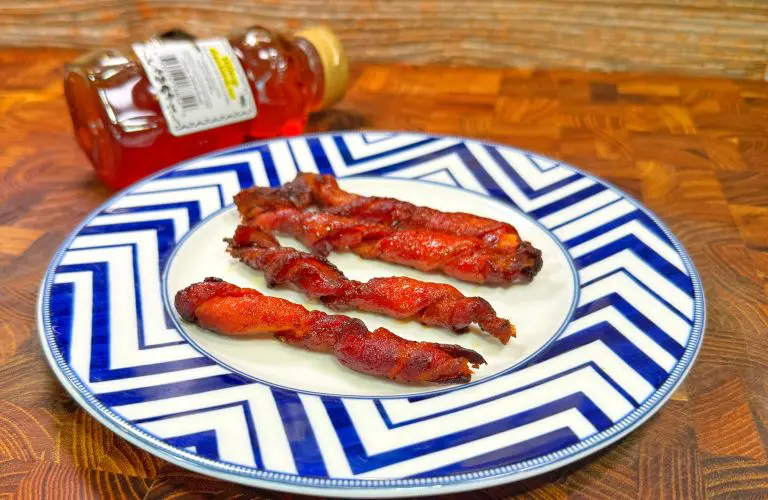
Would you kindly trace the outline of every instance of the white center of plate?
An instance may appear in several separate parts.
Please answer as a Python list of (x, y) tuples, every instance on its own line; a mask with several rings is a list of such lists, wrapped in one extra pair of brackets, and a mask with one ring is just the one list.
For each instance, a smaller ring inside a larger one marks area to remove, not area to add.
[[(376, 314), (351, 311), (344, 314), (362, 319), (371, 331), (381, 326), (407, 339), (456, 344), (479, 351), (489, 363), (477, 369), (472, 381), (481, 380), (505, 370), (529, 357), (553, 339), (568, 319), (576, 300), (576, 277), (571, 261), (550, 234), (528, 218), (499, 201), (467, 191), (431, 183), (393, 178), (358, 178), (339, 181), (344, 190), (367, 195), (391, 196), (414, 203), (446, 211), (463, 211), (511, 223), (524, 238), (543, 251), (544, 267), (531, 284), (500, 287), (478, 285), (383, 262), (366, 260), (352, 254), (332, 253), (330, 258), (349, 278), (364, 281), (374, 277), (401, 276), (451, 284), (468, 296), (481, 296), (492, 304), (499, 316), (510, 319), (517, 327), (518, 337), (504, 345), (473, 327), (470, 333), (457, 335), (448, 330), (390, 318)], [(213, 358), (237, 370), (262, 381), (298, 390), (345, 395), (379, 396), (422, 393), (444, 388), (438, 385), (410, 386), (358, 373), (342, 366), (330, 355), (310, 352), (269, 339), (240, 339), (221, 336), (180, 321), (183, 329), (191, 341)], [(228, 256), (223, 238), (232, 236), (239, 219), (234, 207), (209, 219), (195, 229), (177, 250), (168, 267), (165, 284), (169, 306), (177, 291), (208, 276), (218, 277), (240, 286), (253, 288), (269, 295), (278, 296), (307, 307), (333, 314), (332, 310), (298, 292), (282, 288), (271, 289), (267, 287), (262, 273), (253, 270)], [(279, 238), (283, 244), (305, 249), (295, 239)]]

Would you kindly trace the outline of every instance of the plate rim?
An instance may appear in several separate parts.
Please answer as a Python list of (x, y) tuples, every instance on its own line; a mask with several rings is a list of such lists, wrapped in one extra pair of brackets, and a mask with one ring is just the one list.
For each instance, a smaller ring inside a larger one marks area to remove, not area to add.
[(167, 167), (115, 193), (92, 211), (70, 232), (55, 252), (41, 280), (36, 310), (37, 327), (42, 349), (50, 367), (59, 381), (78, 404), (103, 425), (138, 447), (163, 459), (187, 469), (223, 480), (284, 492), (347, 497), (409, 497), (422, 495), (426, 492), (439, 494), (464, 491), (514, 482), (555, 470), (588, 456), (616, 442), (643, 424), (662, 407), (689, 373), (703, 343), (707, 317), (706, 299), (700, 275), (687, 251), (677, 237), (654, 212), (617, 186), (568, 163), (558, 161), (544, 155), (513, 146), (467, 137), (426, 133), (417, 131), (351, 130), (300, 135), (300, 139), (353, 134), (376, 133), (398, 135), (417, 135), (427, 138), (447, 139), (509, 149), (553, 161), (613, 190), (650, 218), (669, 239), (690, 274), (694, 296), (694, 315), (689, 340), (681, 357), (670, 371), (664, 383), (637, 407), (606, 429), (566, 447), (543, 456), (481, 471), (446, 475), (422, 479), (345, 479), (321, 478), (261, 470), (209, 459), (172, 446), (131, 424), (95, 398), (66, 363), (61, 352), (54, 352), (49, 339), (52, 328), (46, 328), (44, 313), (55, 268), (74, 238), (95, 217), (108, 206), (140, 186), (153, 181), (167, 173), (204, 158), (212, 158), (244, 150), (250, 150), (271, 142), (290, 140), (290, 138), (275, 138), (247, 143), (194, 157)]

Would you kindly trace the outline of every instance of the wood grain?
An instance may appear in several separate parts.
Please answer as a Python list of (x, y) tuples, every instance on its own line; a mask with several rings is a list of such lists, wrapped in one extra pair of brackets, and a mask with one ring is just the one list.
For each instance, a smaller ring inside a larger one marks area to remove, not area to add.
[[(621, 186), (652, 208), (679, 235), (701, 273), (708, 302), (708, 327), (700, 357), (682, 387), (657, 415), (631, 435), (595, 456), (536, 479), (462, 495), (454, 498), (614, 499), (763, 498), (768, 497), (768, 245), (768, 87), (758, 83), (718, 79), (698, 79), (628, 73), (608, 74), (582, 72), (356, 65), (349, 95), (337, 108), (312, 118), (312, 130), (356, 128), (411, 130), (473, 136), (519, 146), (572, 163)], [(0, 485), (0, 495), (21, 498), (289, 498), (285, 495), (228, 484), (177, 468), (142, 451), (108, 431), (76, 405), (56, 381), (41, 354), (35, 327), (35, 304), (40, 279), (56, 248), (81, 218), (111, 195), (95, 181), (90, 167), (72, 139), (60, 85), (61, 65), (76, 54), (70, 50), (0, 50), (0, 73), (7, 67), (26, 78), (0, 78), (0, 275)]]
[[(37, 0), (31, 3), (19, 0), (7, 0), (0, 4), (0, 44), (27, 46), (54, 45), (77, 47), (104, 47), (147, 37), (178, 26), (202, 36), (220, 35), (255, 24), (289, 31), (308, 24), (326, 23), (339, 33), (354, 61), (371, 62), (565, 68), (623, 71), (640, 70), (764, 79), (768, 57), (765, 28), (768, 23), (768, 4), (759, 0), (589, 0), (505, 0), (478, 2), (463, 0), (282, 0), (224, 0), (213, 3), (203, 0), (180, 2), (173, 0)], [(660, 82), (644, 91), (662, 95), (676, 91), (676, 86)], [(635, 84), (628, 81), (629, 88), (618, 88), (623, 95)]]

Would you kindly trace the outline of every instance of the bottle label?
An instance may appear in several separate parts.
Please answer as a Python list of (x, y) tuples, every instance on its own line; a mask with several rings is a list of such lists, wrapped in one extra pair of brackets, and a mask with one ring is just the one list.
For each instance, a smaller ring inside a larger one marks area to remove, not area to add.
[(194, 41), (161, 41), (137, 44), (132, 47), (157, 94), (170, 133), (175, 136), (181, 136), (254, 118), (257, 112), (255, 101), (243, 69), (231, 46), (225, 38)]

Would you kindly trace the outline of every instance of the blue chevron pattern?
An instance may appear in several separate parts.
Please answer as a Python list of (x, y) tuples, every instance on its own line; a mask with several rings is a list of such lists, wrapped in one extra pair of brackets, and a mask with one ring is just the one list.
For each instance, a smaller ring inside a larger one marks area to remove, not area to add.
[[(573, 168), (527, 152), (457, 138), (395, 133), (347, 133), (270, 141), (196, 159), (139, 184), (92, 215), (66, 242), (51, 265), (41, 295), (41, 333), (55, 367), (92, 410), (106, 415), (159, 455), (240, 480), (269, 481), (274, 487), (369, 488), (377, 491), (509, 476), (553, 466), (607, 444), (629, 430), (664, 400), (683, 377), (701, 342), (705, 308), (700, 283), (689, 259), (666, 229), (655, 218), (616, 189)], [(277, 185), (292, 179), (300, 171), (327, 173), (340, 177), (377, 176), (408, 178), (449, 185), (502, 200), (539, 221), (566, 247), (579, 275), (579, 303), (565, 330), (550, 346), (514, 370), (457, 389), (407, 397), (363, 398), (304, 393), (257, 382), (217, 364), (184, 341), (162, 304), (161, 273), (176, 243), (196, 225), (229, 203), (238, 190), (253, 185)]]

